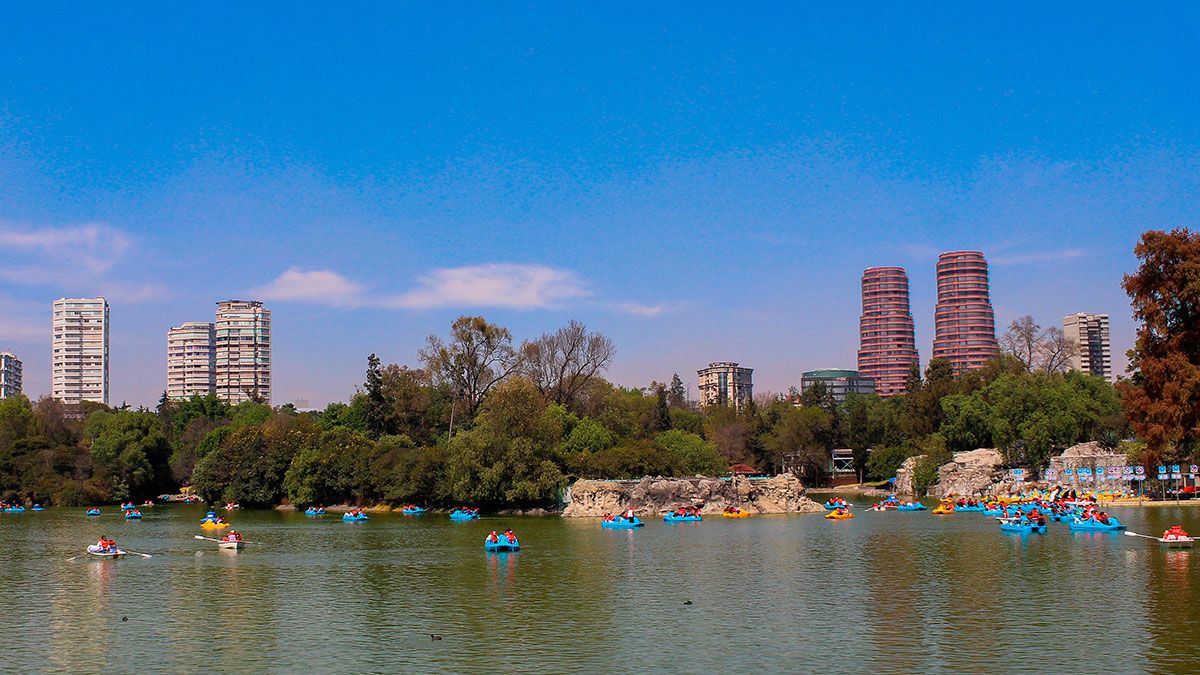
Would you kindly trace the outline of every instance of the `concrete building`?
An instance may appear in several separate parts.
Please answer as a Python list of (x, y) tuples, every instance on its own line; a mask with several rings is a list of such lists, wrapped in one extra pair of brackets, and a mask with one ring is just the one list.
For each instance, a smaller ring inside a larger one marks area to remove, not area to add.
[(51, 384), (53, 397), (67, 404), (77, 404), (83, 401), (91, 401), (109, 404), (109, 305), (104, 297), (91, 298), (61, 298), (54, 301), (52, 324), (53, 331)]
[(1063, 329), (1066, 340), (1075, 346), (1069, 364), (1072, 369), (1096, 375), (1112, 381), (1112, 365), (1109, 329), (1109, 316), (1105, 314), (1094, 314), (1082, 312), (1063, 317)]
[(937, 282), (938, 300), (935, 312), (935, 337), (933, 343), (932, 357), (949, 360), (956, 374), (968, 370), (982, 367), (998, 354), (993, 307), (990, 302), (990, 288), (988, 264), (982, 253), (975, 251), (956, 251), (940, 254), (937, 266)]
[(698, 387), (701, 406), (716, 405), (730, 405), (739, 409), (751, 402), (753, 397), (752, 382), (752, 369), (740, 367), (738, 363), (730, 362), (713, 362), (706, 368), (698, 371), (699, 381)]
[(828, 393), (839, 403), (844, 402), (851, 392), (865, 395), (875, 394), (875, 383), (871, 378), (863, 377), (858, 371), (837, 369), (822, 369), (802, 372), (800, 384), (801, 396), (818, 383), (823, 383)]
[(862, 311), (860, 318), (860, 346), (857, 357), (858, 374), (873, 381), (875, 392), (884, 397), (905, 393), (907, 377), (911, 368), (920, 362), (915, 343), (915, 332), (909, 297), (909, 280), (904, 267), (873, 267), (865, 270), (861, 279)]
[(0, 399), (13, 397), (22, 393), (23, 379), (23, 371), (22, 362), (10, 351), (0, 352)]
[(271, 397), (271, 312), (259, 301), (229, 300), (218, 303), (215, 326), (215, 388), (217, 396), (226, 401), (236, 404), (257, 397), (269, 404)]
[(214, 394), (216, 390), (215, 345), (215, 327), (213, 323), (203, 322), (186, 322), (170, 329), (167, 336), (167, 396), (173, 399), (183, 399)]

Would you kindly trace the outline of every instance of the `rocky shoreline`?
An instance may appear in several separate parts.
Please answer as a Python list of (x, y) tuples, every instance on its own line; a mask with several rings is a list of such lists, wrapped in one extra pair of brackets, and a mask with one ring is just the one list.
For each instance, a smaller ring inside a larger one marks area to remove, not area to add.
[(823, 506), (807, 497), (803, 484), (793, 475), (785, 474), (770, 478), (752, 480), (743, 476), (736, 476), (731, 479), (697, 477), (693, 478), (646, 477), (639, 481), (609, 481), (579, 480), (570, 487), (570, 502), (562, 513), (563, 517), (599, 517), (631, 508), (641, 515), (661, 515), (681, 508), (698, 509), (704, 514), (720, 514), (726, 507), (733, 506), (754, 513), (817, 513), (825, 511)]

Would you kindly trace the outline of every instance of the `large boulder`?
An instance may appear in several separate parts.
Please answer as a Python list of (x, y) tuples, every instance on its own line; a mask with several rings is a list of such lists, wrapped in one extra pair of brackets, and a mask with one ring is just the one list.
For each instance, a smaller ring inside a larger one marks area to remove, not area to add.
[(998, 482), (1001, 476), (998, 470), (1003, 463), (1002, 453), (996, 449), (977, 449), (977, 450), (955, 453), (953, 460), (939, 467), (939, 480), (931, 490), (932, 496), (981, 496), (990, 492), (993, 485)]
[(570, 487), (570, 502), (564, 510), (563, 517), (597, 517), (631, 508), (644, 515), (661, 515), (679, 508), (696, 508), (707, 514), (719, 514), (728, 506), (737, 506), (746, 510), (761, 513), (822, 512), (823, 507), (806, 496), (805, 488), (793, 474), (784, 474), (767, 479), (753, 481), (744, 476), (736, 476), (731, 479), (705, 478), (644, 478), (639, 481), (603, 481), (579, 480)]
[(901, 466), (896, 472), (896, 480), (895, 489), (897, 494), (910, 495), (914, 495), (913, 482), (913, 477), (917, 462), (925, 456), (923, 455), (906, 458)]

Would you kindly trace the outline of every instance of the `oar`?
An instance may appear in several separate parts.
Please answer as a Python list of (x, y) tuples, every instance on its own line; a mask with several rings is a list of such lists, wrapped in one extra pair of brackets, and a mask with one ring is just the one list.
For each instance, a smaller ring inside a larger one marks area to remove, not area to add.
[[(215, 542), (220, 543), (230, 543), (223, 540), (214, 538), (207, 537), (199, 535), (194, 535), (193, 539), (202, 540), (206, 540)], [(242, 540), (241, 543), (245, 544), (249, 544), (253, 543), (256, 544), (259, 542), (254, 542)]]
[(1156, 541), (1160, 541), (1158, 537), (1149, 536), (1136, 533), (1127, 530), (1123, 532), (1124, 535), (1134, 537), (1138, 537), (1151, 539)]
[(125, 553), (128, 554), (136, 555), (140, 556), (144, 558), (149, 558), (154, 557), (150, 554), (133, 551), (125, 549)]

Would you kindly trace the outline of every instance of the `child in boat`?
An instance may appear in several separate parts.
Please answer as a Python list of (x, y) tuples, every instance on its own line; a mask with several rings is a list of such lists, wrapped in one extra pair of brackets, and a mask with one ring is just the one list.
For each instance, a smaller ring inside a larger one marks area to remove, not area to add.
[(1190, 538), (1188, 534), (1182, 529), (1181, 525), (1174, 525), (1163, 532), (1162, 539), (1167, 540), (1181, 540)]

